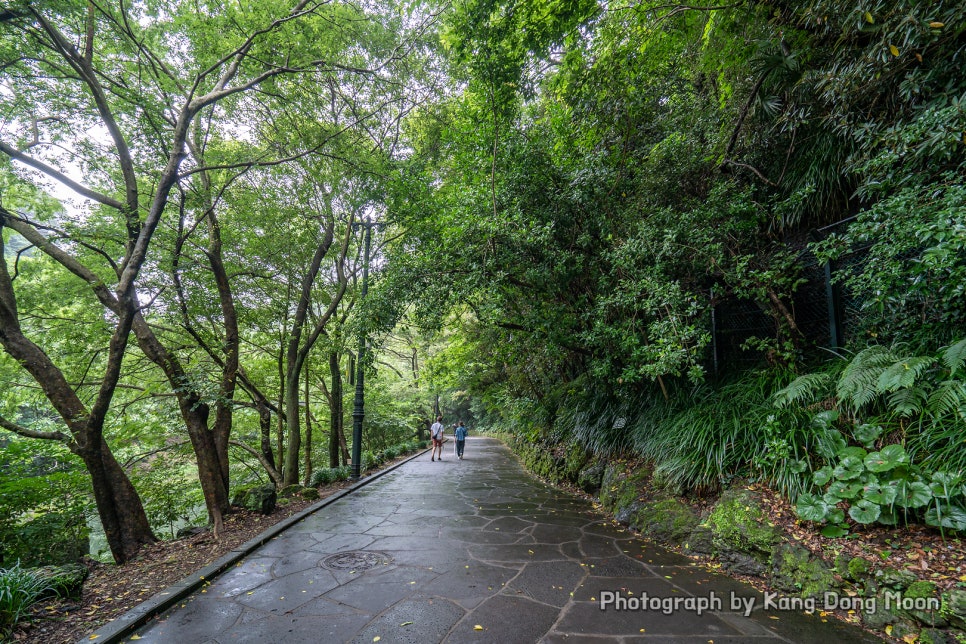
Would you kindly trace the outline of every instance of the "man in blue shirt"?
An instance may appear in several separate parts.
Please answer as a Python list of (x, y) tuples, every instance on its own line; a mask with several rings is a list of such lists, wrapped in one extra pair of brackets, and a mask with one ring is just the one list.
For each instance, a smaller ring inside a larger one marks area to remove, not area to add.
[(459, 460), (463, 460), (463, 454), (467, 432), (468, 431), (461, 419), (454, 431), (456, 447), (456, 454)]

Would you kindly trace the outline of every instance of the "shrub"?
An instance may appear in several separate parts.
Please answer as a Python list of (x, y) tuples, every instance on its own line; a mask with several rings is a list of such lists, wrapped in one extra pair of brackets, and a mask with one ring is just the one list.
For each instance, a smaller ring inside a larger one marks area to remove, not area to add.
[(335, 473), (332, 468), (322, 468), (313, 472), (310, 482), (311, 486), (320, 486), (327, 485), (335, 481), (336, 479)]
[(384, 458), (382, 451), (378, 454), (368, 450), (362, 453), (362, 470), (367, 470), (376, 468), (383, 462)]
[(35, 575), (30, 571), (21, 567), (18, 561), (13, 566), (6, 569), (0, 569), (0, 637), (5, 640), (17, 623), (23, 618), (30, 606), (51, 589), (50, 582)]

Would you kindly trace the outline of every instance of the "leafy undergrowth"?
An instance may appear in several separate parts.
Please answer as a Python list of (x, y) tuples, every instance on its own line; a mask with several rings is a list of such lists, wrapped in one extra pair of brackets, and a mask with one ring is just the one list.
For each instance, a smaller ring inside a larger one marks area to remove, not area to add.
[[(285, 519), (352, 484), (352, 481), (341, 481), (321, 487), (319, 499), (306, 500), (294, 495), (288, 504), (278, 506), (271, 515), (264, 515), (235, 508), (225, 519), (225, 528), (220, 540), (216, 541), (208, 531), (190, 537), (157, 543), (143, 548), (134, 560), (123, 565), (106, 564), (89, 559), (84, 562), (90, 570), (90, 575), (84, 585), (80, 599), (50, 600), (34, 605), (28, 620), (19, 624), (12, 637), (13, 642), (45, 644), (72, 644), (176, 582), (185, 578)], [(386, 463), (379, 469), (383, 469), (409, 457), (409, 454)]]

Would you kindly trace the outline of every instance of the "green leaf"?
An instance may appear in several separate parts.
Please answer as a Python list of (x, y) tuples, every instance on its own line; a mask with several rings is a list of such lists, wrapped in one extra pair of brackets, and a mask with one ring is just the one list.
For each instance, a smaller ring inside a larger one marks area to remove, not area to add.
[(871, 472), (879, 473), (891, 470), (901, 465), (909, 462), (908, 455), (902, 445), (888, 445), (878, 452), (872, 452), (865, 458), (864, 465)]
[(934, 497), (947, 499), (958, 495), (959, 491), (958, 486), (962, 479), (959, 475), (944, 471), (937, 471), (932, 474), (929, 485)]
[(813, 481), (815, 485), (822, 487), (829, 483), (833, 476), (833, 468), (830, 466), (824, 466), (813, 473)]
[(934, 527), (948, 528), (959, 531), (966, 531), (966, 509), (954, 504), (939, 504), (938, 507), (934, 506), (929, 509), (925, 515), (925, 520), (926, 524)]
[(946, 367), (950, 369), (950, 378), (952, 378), (959, 369), (963, 367), (964, 362), (966, 362), (966, 337), (946, 349), (943, 354), (942, 359)]
[(795, 507), (799, 517), (806, 521), (821, 522), (825, 521), (829, 510), (829, 505), (823, 500), (809, 493), (805, 493), (800, 495)]
[(934, 363), (935, 359), (929, 356), (913, 356), (900, 359), (881, 373), (877, 381), (877, 389), (879, 393), (895, 392), (900, 389), (912, 387), (924, 370)]
[(850, 500), (856, 498), (863, 489), (863, 485), (857, 482), (834, 481), (829, 487), (827, 493), (838, 499), (845, 499)]
[(882, 508), (882, 511), (878, 519), (878, 523), (884, 525), (893, 526), (898, 524), (898, 516), (893, 508)]
[(922, 482), (918, 481), (911, 482), (905, 481), (900, 481), (897, 486), (897, 493), (896, 504), (904, 508), (916, 508), (925, 506), (930, 502), (933, 496), (929, 486)]
[(822, 535), (828, 538), (840, 538), (848, 535), (849, 531), (847, 528), (840, 525), (830, 525), (823, 528), (821, 532)]
[(849, 516), (858, 523), (865, 524), (870, 524), (876, 521), (881, 514), (881, 506), (866, 499), (862, 499), (852, 505), (849, 509)]
[(840, 461), (833, 471), (833, 475), (840, 480), (852, 480), (856, 479), (862, 474), (865, 469), (865, 465), (862, 459), (857, 456), (847, 456)]
[(877, 482), (873, 482), (865, 486), (863, 492), (864, 499), (876, 504), (888, 506), (894, 504), (897, 494), (897, 488), (895, 484), (889, 484), (883, 485)]
[(864, 448), (855, 446), (851, 446), (840, 449), (837, 455), (841, 460), (850, 457), (855, 457), (860, 459), (864, 459), (868, 452)]
[(861, 443), (867, 448), (871, 448), (876, 440), (882, 435), (882, 427), (877, 425), (862, 424), (853, 429), (853, 435), (857, 441)]

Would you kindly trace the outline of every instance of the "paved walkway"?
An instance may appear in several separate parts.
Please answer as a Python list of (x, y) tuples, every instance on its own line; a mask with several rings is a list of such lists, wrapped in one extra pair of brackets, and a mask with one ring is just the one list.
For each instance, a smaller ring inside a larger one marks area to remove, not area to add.
[[(789, 611), (763, 610), (763, 596), (750, 587), (691, 565), (688, 559), (653, 546), (597, 514), (588, 502), (553, 489), (528, 476), (504, 445), (493, 439), (474, 437), (467, 441), (465, 460), (459, 462), (448, 449), (443, 462), (430, 462), (428, 452), (294, 525), (168, 613), (149, 623), (138, 634), (141, 643), (317, 642), (499, 642), (503, 644), (534, 642), (679, 642), (683, 643), (814, 642), (877, 642), (876, 638), (840, 623)], [(676, 610), (631, 610), (644, 596)], [(742, 609), (732, 610), (732, 602), (755, 602), (747, 617)], [(698, 604), (704, 601), (715, 609), (698, 614)], [(616, 610), (618, 597), (628, 602)]]

